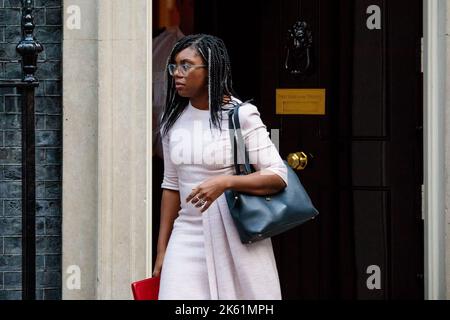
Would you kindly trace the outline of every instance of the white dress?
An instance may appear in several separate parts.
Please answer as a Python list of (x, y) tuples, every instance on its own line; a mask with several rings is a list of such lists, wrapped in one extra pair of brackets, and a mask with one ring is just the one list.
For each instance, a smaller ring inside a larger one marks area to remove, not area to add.
[[(222, 133), (212, 126), (210, 131), (210, 110), (201, 110), (189, 103), (168, 133), (162, 138), (164, 155), (164, 179), (160, 187), (179, 191), (181, 206), (178, 217), (174, 221), (173, 229), (169, 240), (161, 272), (159, 300), (171, 300), (224, 299), (228, 300), (281, 299), (280, 283), (270, 238), (250, 244), (242, 244), (236, 229), (223, 194), (203, 213), (191, 203), (185, 200), (194, 188), (209, 178), (219, 175), (234, 175), (234, 167), (232, 163), (231, 146), (228, 129), (228, 113), (223, 111)], [(250, 162), (257, 170), (266, 169), (278, 175), (287, 183), (287, 170), (261, 119), (256, 106), (248, 102), (240, 107), (239, 115), (243, 136), (249, 152)]]

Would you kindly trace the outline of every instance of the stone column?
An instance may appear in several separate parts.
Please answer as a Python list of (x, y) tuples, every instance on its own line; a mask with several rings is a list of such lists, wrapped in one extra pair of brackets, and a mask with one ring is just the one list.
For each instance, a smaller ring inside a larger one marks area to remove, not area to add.
[[(63, 94), (64, 98), (63, 213), (63, 299), (131, 299), (130, 282), (150, 276), (151, 270), (151, 120), (149, 51), (151, 2), (145, 0), (65, 0), (64, 55), (64, 73)], [(66, 269), (73, 265), (81, 267), (81, 289), (70, 290), (66, 282), (74, 280)], [(73, 29), (70, 19), (78, 9), (81, 16), (80, 29)]]
[(445, 105), (444, 107), (446, 111), (445, 118), (445, 136), (444, 140), (445, 150), (445, 169), (446, 173), (445, 178), (445, 200), (446, 222), (446, 242), (445, 246), (446, 250), (446, 298), (450, 300), (450, 79), (450, 8), (450, 1), (446, 0), (446, 24), (444, 33), (446, 53), (446, 66), (444, 70), (445, 75), (443, 76), (446, 80), (445, 99)]
[(446, 94), (445, 90), (446, 74), (448, 67), (446, 60), (446, 38), (445, 34), (446, 16), (448, 8), (447, 4), (448, 0), (437, 1), (424, 0), (424, 62), (424, 116), (423, 120), (424, 128), (424, 199), (423, 203), (424, 213), (424, 226), (425, 246), (424, 250), (425, 272), (425, 298), (432, 300), (446, 298), (446, 282), (448, 278), (445, 265), (445, 256), (449, 249), (448, 242), (445, 238), (446, 227), (445, 210), (446, 187), (445, 174), (449, 164), (445, 162), (445, 98)]

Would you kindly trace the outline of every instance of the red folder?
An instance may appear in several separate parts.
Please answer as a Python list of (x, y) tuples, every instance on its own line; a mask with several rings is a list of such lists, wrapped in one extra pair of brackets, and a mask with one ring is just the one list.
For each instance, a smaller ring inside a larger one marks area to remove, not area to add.
[(160, 277), (154, 277), (134, 282), (131, 284), (134, 300), (158, 300), (159, 287), (160, 283)]

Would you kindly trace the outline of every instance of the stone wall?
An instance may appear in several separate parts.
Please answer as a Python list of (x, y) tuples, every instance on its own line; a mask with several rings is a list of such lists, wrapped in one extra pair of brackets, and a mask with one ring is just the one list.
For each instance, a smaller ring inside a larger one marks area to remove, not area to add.
[[(39, 56), (37, 76), (40, 81), (40, 85), (36, 92), (36, 233), (37, 238), (36, 277), (36, 299), (61, 299), (61, 195), (62, 113), (61, 66), (62, 54), (61, 50), (62, 40), (62, 0), (34, 0), (35, 8), (34, 14), (36, 27), (35, 32), (36, 39), (43, 44), (45, 51)], [(21, 299), (21, 149), (21, 97), (15, 89), (0, 89), (0, 299)], [(0, 0), (0, 79), (20, 79), (22, 74), (19, 58), (15, 50), (17, 44), (21, 39), (21, 0)]]

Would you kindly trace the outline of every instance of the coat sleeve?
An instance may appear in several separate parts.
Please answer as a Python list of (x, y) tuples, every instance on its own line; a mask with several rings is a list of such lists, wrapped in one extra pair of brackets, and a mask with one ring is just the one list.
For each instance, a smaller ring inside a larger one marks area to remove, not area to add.
[(164, 159), (164, 174), (162, 183), (161, 188), (173, 190), (179, 190), (178, 179), (178, 175), (175, 164), (173, 162), (170, 156), (169, 139), (170, 132), (163, 136), (162, 134), (162, 130), (161, 128), (162, 143)]
[(257, 171), (264, 170), (268, 170), (276, 174), (281, 177), (287, 186), (288, 182), (287, 173), (287, 168), (280, 155), (276, 147), (270, 138), (266, 127), (262, 121), (257, 107), (249, 103), (248, 103), (240, 107), (239, 112), (239, 119), (241, 126), (242, 134), (244, 138), (245, 144), (249, 154), (249, 162)]

